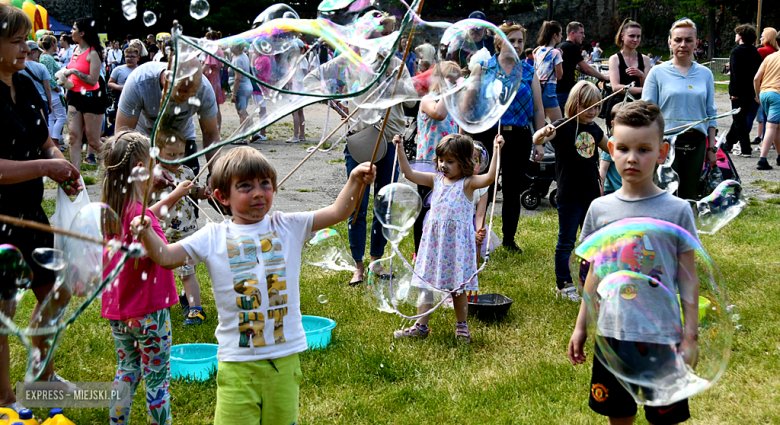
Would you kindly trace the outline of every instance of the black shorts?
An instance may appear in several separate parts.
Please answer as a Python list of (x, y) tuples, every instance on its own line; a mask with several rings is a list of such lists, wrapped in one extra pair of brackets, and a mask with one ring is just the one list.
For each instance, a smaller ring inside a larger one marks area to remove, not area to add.
[[(632, 396), (615, 376), (598, 359), (598, 355), (594, 356), (589, 399), (589, 407), (595, 412), (607, 417), (622, 418), (635, 416), (637, 412), (637, 404)], [(673, 404), (666, 406), (644, 406), (646, 420), (655, 425), (673, 424), (683, 422), (690, 418), (688, 399), (684, 399)], [(657, 353), (664, 350), (668, 350), (668, 346), (646, 343), (636, 343), (641, 345), (651, 353)], [(616, 344), (636, 344), (632, 342), (623, 342), (612, 339), (608, 339), (611, 345)], [(598, 345), (595, 350), (599, 351)]]
[(81, 92), (73, 90), (68, 91), (68, 105), (73, 107), (78, 111), (82, 113), (99, 114), (104, 114), (107, 107), (110, 103), (110, 100), (105, 97), (105, 92), (101, 89), (95, 89), (97, 90), (87, 91), (82, 94)]
[[(32, 252), (37, 248), (53, 248), (53, 238), (51, 233), (9, 225), (1, 225), (0, 230), (0, 244), (10, 244), (16, 247), (22, 252), (24, 259), (33, 272), (33, 280), (29, 288), (42, 287), (54, 283), (55, 278), (54, 272), (38, 265), (32, 258)], [(3, 213), (8, 215), (49, 225), (48, 219), (41, 207), (36, 211), (21, 213)], [(17, 288), (12, 280), (0, 279), (0, 299), (8, 299), (16, 294)]]

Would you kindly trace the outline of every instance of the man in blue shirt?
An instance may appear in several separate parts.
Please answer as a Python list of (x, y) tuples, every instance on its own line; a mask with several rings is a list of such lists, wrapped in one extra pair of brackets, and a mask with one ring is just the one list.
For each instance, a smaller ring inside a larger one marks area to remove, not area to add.
[(38, 62), (42, 50), (35, 41), (28, 40), (27, 43), (30, 50), (26, 57), (24, 74), (32, 79), (36, 88), (41, 96), (45, 104), (43, 110), (47, 124), (49, 120), (49, 114), (52, 112), (51, 89), (49, 82), (51, 76), (47, 68)]
[[(407, 68), (409, 72), (412, 77), (416, 75), (415, 65), (416, 61), (416, 56), (413, 50), (410, 50), (405, 63)], [(408, 40), (406, 37), (403, 37), (398, 47), (398, 51), (395, 53), (398, 58), (403, 60), (403, 56)]]

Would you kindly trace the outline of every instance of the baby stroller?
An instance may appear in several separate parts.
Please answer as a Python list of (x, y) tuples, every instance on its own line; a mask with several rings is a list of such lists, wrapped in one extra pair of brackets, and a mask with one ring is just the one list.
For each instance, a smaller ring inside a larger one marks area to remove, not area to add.
[[(555, 152), (551, 143), (545, 143), (545, 153), (541, 161), (532, 164), (531, 173), (526, 175), (531, 181), (530, 188), (523, 192), (520, 199), (522, 207), (528, 210), (534, 210), (539, 206), (541, 199), (547, 196), (550, 187), (556, 177), (555, 170)], [(555, 198), (557, 194), (557, 189), (553, 189), (549, 194), (550, 203), (557, 208)]]

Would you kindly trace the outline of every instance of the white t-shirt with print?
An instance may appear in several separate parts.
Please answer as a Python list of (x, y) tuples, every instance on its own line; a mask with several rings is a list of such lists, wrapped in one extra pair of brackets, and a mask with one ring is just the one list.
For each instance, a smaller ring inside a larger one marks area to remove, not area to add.
[(218, 360), (225, 362), (241, 362), (280, 358), (306, 350), (307, 344), (301, 320), (299, 286), (302, 249), (311, 236), (314, 212), (286, 214), (275, 211), (256, 224), (238, 225), (229, 220), (218, 223), (210, 223), (180, 243), (196, 263), (204, 262), (212, 279), (212, 288), (220, 321), (215, 332), (219, 344)]

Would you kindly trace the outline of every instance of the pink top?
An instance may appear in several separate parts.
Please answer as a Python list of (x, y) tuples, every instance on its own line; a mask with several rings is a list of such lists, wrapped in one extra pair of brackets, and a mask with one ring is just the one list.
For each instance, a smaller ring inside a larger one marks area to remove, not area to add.
[[(218, 104), (224, 104), (226, 101), (226, 96), (222, 88), (221, 81), (220, 71), (222, 68), (223, 64), (213, 56), (207, 53), (204, 63), (207, 67), (205, 73), (215, 93), (216, 99)], [(218, 47), (215, 53), (217, 57), (224, 59), (225, 55), (221, 48)], [(216, 68), (212, 68), (212, 66), (216, 66)]]
[(264, 55), (261, 55), (256, 58), (254, 65), (257, 72), (257, 78), (261, 81), (266, 83), (270, 83), (271, 69), (271, 61), (269, 57)]
[[(128, 258), (125, 263), (116, 280), (105, 288), (103, 292), (101, 313), (104, 318), (114, 320), (125, 320), (141, 317), (168, 307), (175, 305), (178, 301), (173, 272), (156, 264), (147, 256), (138, 260), (137, 267), (135, 258)], [(135, 201), (133, 206), (122, 216), (122, 223), (124, 234), (124, 244), (132, 243), (133, 238), (130, 231), (130, 224), (135, 216), (141, 216), (142, 204)], [(165, 237), (157, 218), (147, 208), (146, 215), (152, 219), (152, 229), (165, 241)], [(108, 275), (118, 260), (116, 256), (104, 270), (104, 278)]]
[[(74, 54), (67, 67), (69, 69), (74, 69), (88, 75), (90, 74), (90, 65), (87, 59), (89, 52), (95, 49), (91, 47), (85, 52), (78, 55)], [(71, 74), (68, 78), (74, 84), (73, 91), (79, 92), (83, 89), (87, 91), (92, 91), (100, 88), (99, 81), (93, 86), (88, 85), (75, 75)]]

